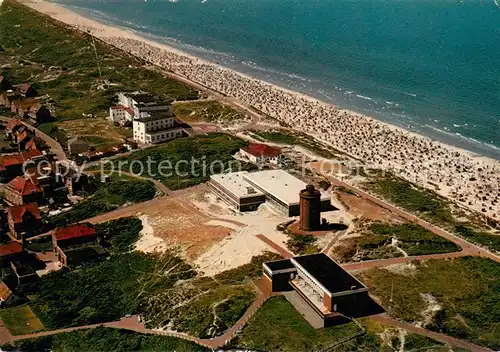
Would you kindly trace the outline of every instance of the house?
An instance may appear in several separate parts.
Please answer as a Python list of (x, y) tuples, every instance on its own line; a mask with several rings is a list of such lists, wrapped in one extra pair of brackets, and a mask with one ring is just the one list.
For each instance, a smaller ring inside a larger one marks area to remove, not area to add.
[(81, 138), (77, 137), (74, 137), (69, 139), (67, 143), (68, 147), (69, 154), (72, 156), (76, 156), (76, 155), (84, 153), (88, 151), (90, 147), (89, 143), (85, 140)]
[(31, 107), (35, 102), (34, 98), (28, 98), (24, 99), (18, 100), (12, 102), (11, 107), (11, 112), (16, 114), (21, 118), (25, 118), (27, 115)]
[(43, 201), (43, 190), (39, 185), (35, 184), (31, 178), (26, 178), (19, 176), (17, 176), (5, 186), (4, 196), (5, 200), (15, 205), (21, 205), (27, 203), (33, 203), (31, 202), (42, 203)]
[(27, 143), (33, 140), (34, 136), (34, 132), (29, 129), (26, 128), (24, 131), (16, 136), (16, 141), (20, 150), (22, 150), (26, 149), (26, 147)]
[(79, 223), (55, 229), (52, 234), (53, 248), (54, 252), (57, 256), (62, 265), (69, 266), (75, 266), (104, 257), (105, 250), (98, 244), (96, 229), (89, 223)]
[(26, 83), (22, 85), (19, 90), (22, 95), (27, 98), (34, 97), (35, 97), (39, 94), (36, 91), (30, 84)]
[(0, 308), (2, 308), (8, 306), (8, 302), (9, 300), (12, 296), (12, 292), (8, 286), (2, 281), (0, 281)]
[(7, 265), (14, 260), (18, 259), (22, 257), (24, 253), (24, 249), (22, 245), (19, 243), (14, 241), (4, 244), (0, 244), (0, 267), (3, 267)]
[(7, 182), (11, 180), (15, 177), (23, 174), (23, 165), (30, 163), (33, 165), (37, 165), (41, 161), (47, 158), (38, 150), (35, 148), (18, 153), (7, 155), (0, 155), (0, 181)]
[(15, 260), (17, 261), (11, 261), (11, 267), (13, 271), (16, 278), (17, 284), (17, 285), (21, 285), (29, 283), (36, 281), (38, 277), (36, 273), (32, 267), (27, 264), (23, 262)]
[(11, 235), (14, 239), (21, 240), (25, 237), (39, 232), (42, 226), (40, 211), (36, 203), (26, 203), (28, 204), (9, 206), (7, 212), (7, 219), (10, 232)]
[(264, 144), (256, 143), (251, 143), (246, 147), (240, 148), (240, 155), (248, 159), (252, 162), (258, 164), (270, 163), (273, 164), (279, 164), (281, 161), (281, 149)]
[(0, 93), (0, 107), (4, 107), (8, 109), (10, 109), (13, 101), (20, 100), (22, 96), (19, 93), (15, 92), (3, 92), (5, 93)]
[(13, 137), (15, 132), (24, 126), (20, 120), (18, 119), (13, 119), (8, 122), (5, 127), (5, 133), (7, 137)]
[(0, 91), (8, 91), (13, 89), (13, 87), (10, 82), (8, 78), (4, 76), (0, 75)]
[(64, 177), (64, 181), (69, 194), (70, 195), (74, 195), (83, 190), (83, 187), (88, 184), (88, 175), (81, 172), (77, 172), (71, 169)]
[(34, 124), (40, 124), (52, 121), (53, 119), (50, 110), (39, 102), (35, 102), (37, 103), (32, 104), (29, 109), (25, 115), (29, 118), (30, 122)]

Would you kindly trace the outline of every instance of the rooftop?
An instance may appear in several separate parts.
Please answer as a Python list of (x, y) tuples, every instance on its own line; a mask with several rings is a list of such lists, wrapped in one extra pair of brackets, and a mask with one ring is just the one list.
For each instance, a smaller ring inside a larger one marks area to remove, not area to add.
[(246, 171), (232, 173), (212, 175), (210, 176), (211, 180), (215, 181), (227, 190), (239, 198), (242, 198), (252, 196), (261, 196), (265, 194), (258, 190), (257, 190), (244, 179), (244, 175), (248, 175), (248, 171)]
[(77, 224), (70, 225), (65, 227), (57, 228), (53, 231), (52, 236), (55, 237), (57, 241), (65, 240), (70, 239), (90, 236), (94, 236), (96, 233), (96, 229), (89, 224), (91, 223), (81, 223)]
[(276, 157), (280, 155), (281, 153), (281, 149), (279, 148), (270, 146), (265, 144), (255, 143), (249, 143), (248, 147), (244, 147), (241, 149), (250, 154), (258, 157), (262, 156), (267, 157)]
[(269, 262), (264, 263), (264, 265), (268, 267), (270, 270), (272, 272), (289, 269), (295, 269), (295, 267), (290, 260), (291, 259), (282, 259), (284, 260), (280, 260)]
[(29, 213), (36, 219), (40, 219), (41, 217), (39, 209), (36, 203), (28, 203), (21, 205), (17, 205), (8, 207), (8, 216), (12, 219), (15, 224), (24, 222), (23, 221), (23, 219), (26, 214)]
[(316, 280), (320, 285), (330, 293), (333, 294), (342, 292), (363, 289), (367, 290), (364, 285), (354, 277), (351, 275), (324, 253), (318, 253), (320, 254), (315, 254), (296, 257), (290, 259), (295, 266), (300, 267)]
[(0, 257), (21, 253), (23, 252), (23, 248), (22, 245), (17, 242), (8, 242), (10, 243), (0, 245)]
[(22, 195), (29, 195), (35, 193), (42, 192), (42, 190), (38, 185), (34, 184), (32, 180), (31, 179), (27, 179), (20, 176), (18, 176), (15, 178), (7, 184), (7, 188), (18, 193)]
[[(289, 205), (299, 204), (300, 199), (299, 194), (301, 190), (306, 189), (306, 183), (286, 172), (278, 169), (279, 170), (268, 170), (255, 172), (244, 175), (244, 180), (258, 187), (265, 192), (272, 195), (276, 198)], [(322, 192), (321, 200), (328, 200), (331, 198), (327, 193)]]

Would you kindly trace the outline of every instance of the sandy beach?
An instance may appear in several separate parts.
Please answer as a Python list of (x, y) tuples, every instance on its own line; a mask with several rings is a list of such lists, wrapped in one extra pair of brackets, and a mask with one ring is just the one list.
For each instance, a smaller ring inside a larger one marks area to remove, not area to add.
[(452, 198), (463, 205), (495, 219), (500, 219), (500, 162), (495, 160), (474, 154), (430, 139), (357, 113), (336, 107), (313, 98), (256, 79), (195, 57), (163, 44), (148, 40), (129, 30), (113, 27), (81, 16), (61, 6), (41, 0), (24, 1), (25, 4), (62, 22), (85, 31), (91, 31), (97, 38), (172, 72), (183, 78), (210, 88), (227, 96), (235, 98), (235, 102), (246, 106), (250, 106), (300, 131), (305, 132), (327, 143), (335, 148), (364, 161), (367, 166), (389, 170), (408, 180), (437, 191), (444, 196)]

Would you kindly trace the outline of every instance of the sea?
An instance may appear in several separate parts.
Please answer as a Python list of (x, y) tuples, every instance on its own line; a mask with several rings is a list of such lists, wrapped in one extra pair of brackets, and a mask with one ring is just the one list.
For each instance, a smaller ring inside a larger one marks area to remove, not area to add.
[(500, 0), (54, 0), (59, 4), (87, 17), (132, 30), (143, 36), (246, 74), (379, 119), (449, 144), (500, 160)]

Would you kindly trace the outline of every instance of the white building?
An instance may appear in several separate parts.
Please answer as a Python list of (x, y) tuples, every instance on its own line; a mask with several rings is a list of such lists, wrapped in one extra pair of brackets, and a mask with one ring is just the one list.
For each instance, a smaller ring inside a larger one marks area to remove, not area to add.
[(109, 112), (109, 120), (113, 122), (113, 123), (117, 123), (123, 126), (126, 122), (130, 122), (133, 120), (134, 116), (134, 112), (131, 108), (121, 105), (116, 105), (118, 106), (114, 106), (110, 107)]
[(136, 142), (147, 144), (156, 144), (180, 137), (183, 135), (183, 128), (179, 127), (176, 127), (176, 123), (174, 117), (170, 114), (161, 112), (163, 113), (154, 113), (149, 116), (133, 120), (133, 137)]
[(150, 116), (152, 112), (162, 112), (167, 113), (171, 115), (173, 114), (172, 109), (170, 102), (160, 102), (153, 96), (147, 93), (138, 91), (140, 92), (124, 93), (119, 93), (118, 96), (119, 105), (130, 108), (133, 112), (134, 118), (141, 118)]
[[(212, 175), (210, 180), (209, 185), (212, 190), (216, 195), (235, 208), (240, 211), (251, 210), (264, 202), (272, 206), (277, 210), (290, 217), (298, 216), (300, 212), (300, 191), (306, 188), (306, 183), (292, 175), (282, 170), (266, 170), (251, 173), (245, 172), (240, 172), (216, 175)], [(331, 196), (321, 190), (321, 205), (322, 211), (328, 211), (332, 209), (331, 202)]]

